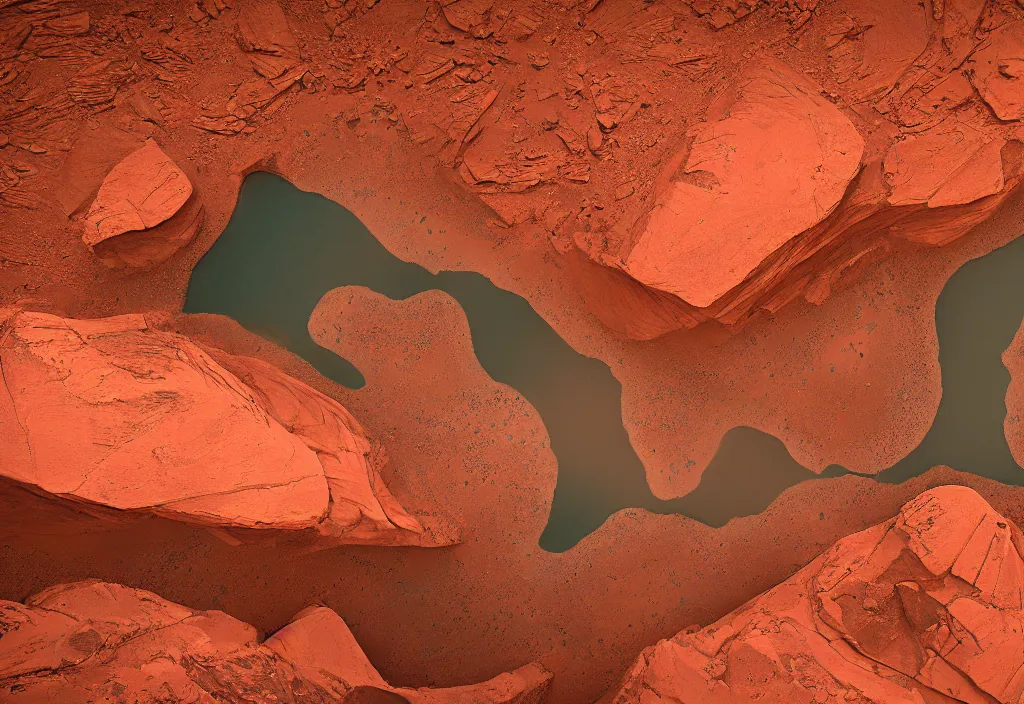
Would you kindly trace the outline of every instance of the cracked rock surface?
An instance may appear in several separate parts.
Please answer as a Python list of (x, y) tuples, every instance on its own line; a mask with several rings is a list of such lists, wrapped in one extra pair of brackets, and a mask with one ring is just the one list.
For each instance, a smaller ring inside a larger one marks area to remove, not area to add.
[(1019, 703), (1024, 695), (1024, 534), (971, 489), (962, 486), (943, 486), (926, 491), (905, 505), (895, 518), (845, 538), (786, 581), (706, 628), (687, 630), (644, 651), (616, 693), (610, 693), (604, 701), (617, 704), (666, 701), (694, 704), (729, 704), (743, 702), (849, 702), (886, 704), (956, 702)]
[(0, 700), (7, 702), (185, 702), (208, 703), (230, 701), (313, 703), (367, 702), (418, 704), (539, 704), (550, 685), (551, 675), (535, 662), (478, 684), (440, 689), (392, 687), (381, 677), (365, 655), (343, 620), (331, 608), (312, 606), (300, 612), (285, 626), (264, 641), (253, 627), (219, 611), (197, 611), (169, 602), (150, 592), (92, 579), (48, 588), (20, 603), (0, 600)]
[(434, 545), (453, 543), (453, 535), (427, 529), (396, 501), (369, 460), (370, 444), (357, 421), (338, 403), (259, 360), (203, 349), (184, 336), (157, 329), (154, 315), (132, 314), (92, 320), (74, 320), (41, 313), (21, 312), (9, 317), (0, 337), (0, 364), (5, 385), (0, 400), (1, 474), (51, 494), (122, 510), (152, 511), (184, 521), (233, 528), (316, 529), (333, 540), (348, 543)]

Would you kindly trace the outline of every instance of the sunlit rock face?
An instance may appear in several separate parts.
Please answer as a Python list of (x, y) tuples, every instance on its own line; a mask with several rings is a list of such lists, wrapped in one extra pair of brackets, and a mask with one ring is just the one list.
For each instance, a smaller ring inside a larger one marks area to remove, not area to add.
[(981, 96), (1000, 120), (1017, 121), (1024, 119), (1024, 19), (1006, 23), (993, 32), (989, 43), (972, 55), (969, 67), (971, 79)]
[(332, 540), (349, 543), (430, 545), (451, 544), (455, 536), (427, 530), (396, 501), (368, 460), (370, 445), (360, 425), (340, 404), (262, 361), (202, 348), (184, 336), (158, 329), (145, 314), (74, 321), (47, 314), (23, 312), (12, 315), (2, 328), (0, 354), (4, 385), (0, 399), (0, 473), (50, 494), (116, 509), (154, 512), (188, 522), (232, 528), (315, 529)]
[(1024, 534), (969, 488), (945, 485), (925, 492), (904, 506), (896, 518), (843, 539), (788, 580), (706, 628), (685, 632), (645, 650), (609, 701), (618, 704), (664, 701), (709, 704), (752, 702), (870, 702), (880, 704), (938, 702), (1020, 702), (1024, 690)]
[(0, 600), (0, 699), (6, 702), (63, 702), (69, 704), (103, 701), (162, 702), (274, 701), (324, 704), (342, 702), (428, 704), (539, 704), (550, 686), (551, 674), (532, 663), (479, 684), (440, 689), (391, 688), (370, 663), (343, 620), (327, 607), (311, 607), (298, 613), (287, 625), (264, 641), (253, 627), (218, 611), (198, 611), (166, 601), (151, 592), (93, 580), (48, 588), (20, 603)]

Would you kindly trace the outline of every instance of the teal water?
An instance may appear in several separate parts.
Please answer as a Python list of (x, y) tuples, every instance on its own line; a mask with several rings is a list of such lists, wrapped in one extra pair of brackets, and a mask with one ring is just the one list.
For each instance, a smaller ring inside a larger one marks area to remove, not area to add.
[[(698, 488), (682, 498), (663, 502), (651, 494), (642, 464), (632, 447), (621, 420), (621, 386), (605, 363), (575, 352), (522, 297), (499, 288), (474, 272), (431, 272), (393, 256), (349, 210), (319, 195), (303, 192), (278, 176), (259, 172), (245, 179), (236, 208), (225, 231), (193, 271), (184, 311), (228, 315), (244, 327), (297, 353), (325, 376), (349, 388), (361, 388), (365, 379), (350, 362), (314, 343), (307, 330), (308, 319), (324, 293), (341, 286), (364, 286), (392, 299), (404, 299), (433, 288), (450, 294), (462, 307), (469, 321), (475, 353), (488, 375), (520, 392), (541, 413), (558, 463), (558, 480), (541, 548), (557, 552), (571, 548), (619, 509), (635, 507), (658, 513), (680, 513), (713, 526), (723, 526), (730, 518), (762, 512), (782, 491), (802, 481), (842, 476), (848, 470), (834, 465), (819, 476), (795, 462), (779, 439), (747, 426), (731, 429), (724, 437)], [(965, 265), (949, 280), (939, 299), (936, 313), (944, 398), (925, 441), (904, 459), (874, 477), (879, 482), (902, 482), (940, 463), (1010, 484), (1024, 484), (1024, 472), (1012, 459), (1004, 436), (1005, 394), (1010, 376), (1000, 361), (1024, 316), (1024, 237)]]

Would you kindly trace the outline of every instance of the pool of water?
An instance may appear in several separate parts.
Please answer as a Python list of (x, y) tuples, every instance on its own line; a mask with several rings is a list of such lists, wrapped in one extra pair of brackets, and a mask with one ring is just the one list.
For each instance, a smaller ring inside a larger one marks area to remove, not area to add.
[[(569, 549), (621, 508), (638, 507), (658, 513), (680, 513), (713, 526), (764, 510), (783, 490), (801, 481), (840, 476), (848, 471), (835, 465), (819, 476), (795, 462), (779, 439), (746, 426), (728, 431), (696, 489), (680, 499), (662, 501), (651, 495), (643, 465), (630, 444), (621, 416), (621, 386), (605, 363), (575, 352), (522, 297), (498, 287), (474, 272), (431, 272), (393, 256), (349, 210), (319, 195), (301, 191), (282, 178), (258, 172), (245, 179), (236, 208), (225, 231), (192, 272), (184, 311), (225, 315), (304, 358), (323, 375), (349, 388), (361, 388), (365, 379), (350, 362), (314, 343), (307, 330), (308, 319), (324, 293), (341, 286), (364, 286), (392, 299), (404, 299), (433, 288), (450, 294), (466, 312), (478, 361), (491, 377), (516, 389), (537, 409), (546, 426), (558, 464), (558, 478), (548, 522), (539, 545), (550, 552)], [(921, 445), (899, 463), (875, 476), (879, 482), (902, 482), (940, 463), (1011, 484), (1024, 484), (1024, 472), (1012, 459), (1002, 430), (1009, 374), (1000, 360), (1024, 317), (1024, 237), (990, 254), (967, 263), (952, 277), (939, 298), (936, 316), (944, 396), (932, 427)]]

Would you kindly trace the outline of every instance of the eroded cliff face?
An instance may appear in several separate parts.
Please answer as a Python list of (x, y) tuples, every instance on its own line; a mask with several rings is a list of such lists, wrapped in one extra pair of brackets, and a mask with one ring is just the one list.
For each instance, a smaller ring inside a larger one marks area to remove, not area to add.
[(540, 704), (550, 684), (551, 674), (535, 663), (478, 684), (441, 689), (393, 688), (381, 677), (365, 655), (343, 620), (331, 609), (313, 606), (298, 613), (289, 623), (264, 641), (251, 626), (218, 611), (197, 611), (169, 602), (150, 592), (93, 580), (49, 588), (19, 603), (0, 600), (0, 697), (6, 702), (93, 702), (97, 700), (147, 702), (277, 701), (302, 703), (481, 704)]
[(396, 501), (369, 460), (371, 446), (359, 424), (339, 403), (291, 378), (265, 362), (200, 348), (186, 337), (158, 329), (160, 316), (130, 315), (91, 320), (74, 320), (41, 313), (19, 312), (5, 322), (0, 339), (0, 364), (4, 382), (0, 411), (3, 475), (50, 494), (120, 510), (153, 512), (189, 522), (229, 528), (316, 529), (334, 542), (436, 546), (450, 544), (458, 538), (450, 529), (427, 529)]
[(1024, 694), (1024, 534), (967, 487), (945, 486), (929, 490), (904, 506), (896, 518), (843, 539), (789, 579), (707, 628), (687, 630), (644, 651), (616, 693), (610, 693), (604, 701), (617, 703), (669, 701), (715, 704), (749, 702), (868, 702), (880, 704), (935, 702), (1019, 702)]

